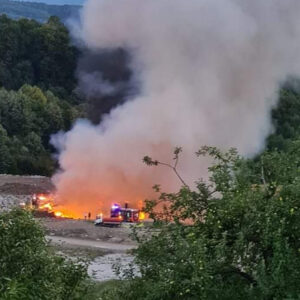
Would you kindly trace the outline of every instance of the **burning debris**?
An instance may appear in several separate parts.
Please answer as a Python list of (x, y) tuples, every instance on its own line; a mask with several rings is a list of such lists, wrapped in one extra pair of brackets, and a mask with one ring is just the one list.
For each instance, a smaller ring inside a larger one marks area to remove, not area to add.
[(42, 217), (49, 217), (64, 218), (68, 218), (73, 219), (74, 217), (71, 213), (67, 212), (64, 210), (60, 210), (58, 209), (56, 204), (55, 203), (55, 195), (53, 194), (34, 194), (32, 197), (31, 203), (28, 205), (34, 210), (35, 216)]
[[(44, 194), (33, 194), (31, 201), (23, 202), (20, 203), (20, 206), (24, 208), (31, 208), (34, 212), (35, 216), (40, 217), (53, 217), (58, 218), (81, 219), (75, 215), (66, 210), (61, 206), (57, 204), (56, 198), (55, 194)], [(96, 215), (95, 225), (119, 225), (124, 222), (129, 223), (139, 223), (145, 219), (145, 214), (140, 209), (134, 208), (129, 208), (128, 203), (126, 203), (124, 209), (118, 204), (112, 204), (110, 212), (110, 217), (103, 217), (103, 213)], [(91, 213), (85, 213), (81, 218), (87, 219), (91, 220)]]

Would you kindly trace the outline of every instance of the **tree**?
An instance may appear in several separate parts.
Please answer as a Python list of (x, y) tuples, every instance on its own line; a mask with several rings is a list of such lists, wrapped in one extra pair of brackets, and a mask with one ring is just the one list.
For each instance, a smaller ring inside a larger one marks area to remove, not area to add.
[[(280, 97), (278, 107), (274, 108), (272, 112), (272, 121), (274, 128), (274, 132), (268, 137), (267, 142), (267, 148), (271, 150), (274, 149), (285, 150), (290, 142), (299, 138), (300, 134), (300, 101), (299, 90), (295, 88), (287, 83), (285, 87), (281, 89), (280, 93)], [(299, 79), (293, 84), (299, 87)]]
[(12, 158), (9, 151), (9, 145), (8, 147), (9, 142), (9, 138), (8, 138), (6, 130), (0, 125), (0, 173), (4, 173), (8, 170), (10, 169), (11, 162)]
[(69, 33), (66, 27), (60, 21), (57, 17), (50, 17), (47, 23), (41, 24), (35, 21), (26, 19), (14, 20), (10, 19), (3, 14), (0, 18), (0, 85), (9, 90), (16, 90), (25, 84), (36, 85), (45, 90), (50, 89), (64, 94), (64, 97), (71, 96), (72, 92), (76, 85), (75, 73), (79, 52), (71, 43)]
[(87, 276), (85, 264), (77, 264), (54, 254), (47, 245), (42, 228), (33, 218), (28, 211), (17, 209), (10, 212), (0, 213), (0, 291), (1, 299), (15, 299), (22, 300), (35, 299), (48, 300), (46, 299), (68, 300), (83, 299), (87, 288)]
[(1, 172), (17, 174), (30, 174), (51, 175), (55, 169), (55, 162), (51, 156), (53, 150), (49, 142), (51, 135), (61, 130), (68, 131), (75, 120), (80, 114), (80, 110), (76, 107), (69, 104), (66, 100), (57, 98), (51, 91), (43, 92), (38, 86), (23, 85), (17, 92), (0, 89), (0, 124), (4, 131), (6, 137), (5, 141), (0, 142), (2, 146), (2, 163)]
[(196, 155), (208, 155), (215, 161), (209, 169), (210, 177), (208, 182), (198, 181), (195, 191), (185, 185), (176, 193), (164, 193), (155, 187), (159, 194), (158, 199), (146, 201), (145, 211), (154, 219), (154, 226), (147, 229), (135, 230), (134, 235), (139, 244), (136, 254), (136, 263), (140, 270), (141, 277), (129, 276), (122, 286), (105, 298), (124, 299), (300, 299), (300, 179), (299, 175), (300, 157), (299, 140), (285, 152), (266, 152), (263, 158), (264, 174), (264, 184), (259, 184), (262, 174), (254, 171), (249, 167), (249, 163), (238, 155), (234, 149), (224, 153), (213, 147), (203, 147)]

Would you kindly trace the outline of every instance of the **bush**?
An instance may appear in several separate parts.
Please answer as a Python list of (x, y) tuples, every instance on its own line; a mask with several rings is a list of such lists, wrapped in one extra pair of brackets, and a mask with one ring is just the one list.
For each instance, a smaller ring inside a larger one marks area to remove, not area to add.
[(42, 228), (33, 218), (29, 212), (19, 209), (0, 214), (0, 299), (37, 300), (52, 300), (83, 299), (88, 287), (87, 282), (87, 277), (86, 266), (79, 263), (77, 264), (54, 254), (48, 246)]
[[(114, 294), (102, 299), (214, 299), (300, 299), (300, 179), (299, 175), (300, 157), (300, 149), (298, 141), (285, 153), (272, 152), (263, 154), (263, 169), (259, 173), (250, 168), (248, 162), (238, 156), (234, 149), (225, 154), (215, 148), (203, 147), (197, 155), (209, 155), (215, 163), (209, 169), (211, 175), (208, 183), (199, 180), (195, 191), (185, 184), (178, 193), (167, 194), (159, 191), (159, 186), (155, 187), (160, 194), (157, 200), (146, 201), (146, 210), (155, 221), (154, 226), (145, 232), (134, 232), (139, 245), (136, 253), (136, 261), (141, 273), (140, 277), (128, 277), (123, 286), (119, 286), (114, 290)], [(147, 156), (145, 162), (151, 165), (160, 165)]]

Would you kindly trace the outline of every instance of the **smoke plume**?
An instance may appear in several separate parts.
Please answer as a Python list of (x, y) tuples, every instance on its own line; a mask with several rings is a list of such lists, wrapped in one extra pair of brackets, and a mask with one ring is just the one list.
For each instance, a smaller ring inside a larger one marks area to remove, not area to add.
[[(251, 156), (263, 148), (265, 138), (271, 130), (269, 112), (276, 104), (279, 85), (288, 75), (300, 75), (300, 0), (294, 0), (171, 0), (88, 0), (84, 8), (81, 34), (87, 47), (93, 51), (122, 48), (127, 50), (131, 56), (130, 66), (135, 78), (141, 83), (140, 92), (131, 99), (115, 108), (96, 127), (84, 120), (78, 121), (71, 131), (55, 138), (55, 143), (59, 150), (61, 171), (54, 179), (59, 196), (63, 203), (81, 214), (85, 211), (95, 212), (108, 206), (113, 202), (128, 202), (133, 205), (151, 195), (151, 186), (158, 182), (166, 190), (178, 189), (178, 179), (167, 169), (146, 167), (141, 161), (145, 154), (166, 162), (172, 161), (172, 151), (175, 146), (182, 146), (184, 151), (179, 166), (180, 173), (189, 184), (206, 175), (207, 162), (195, 159), (194, 153), (202, 145), (213, 145), (222, 148), (236, 147), (243, 155)], [(92, 91), (101, 93), (102, 86), (95, 86)], [(102, 92), (110, 91), (108, 86)]]
[(111, 110), (113, 108), (123, 103), (136, 92), (136, 86), (132, 77), (132, 73), (128, 66), (130, 58), (127, 52), (122, 49), (116, 49), (112, 50), (102, 49), (97, 51), (90, 49), (83, 49), (78, 65), (77, 70), (78, 84), (77, 93), (87, 99), (87, 111), (89, 120), (91, 120), (93, 124), (99, 124), (104, 114), (108, 114)]

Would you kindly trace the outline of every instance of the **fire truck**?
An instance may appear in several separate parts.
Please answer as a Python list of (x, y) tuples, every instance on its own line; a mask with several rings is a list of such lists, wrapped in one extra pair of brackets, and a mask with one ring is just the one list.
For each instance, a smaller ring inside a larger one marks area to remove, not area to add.
[(144, 218), (144, 214), (138, 209), (129, 208), (127, 203), (126, 203), (124, 208), (123, 208), (118, 204), (113, 204), (110, 211), (110, 217), (103, 218), (103, 215), (101, 214), (98, 215), (95, 221), (95, 225), (98, 226), (119, 226), (123, 223), (138, 223)]

